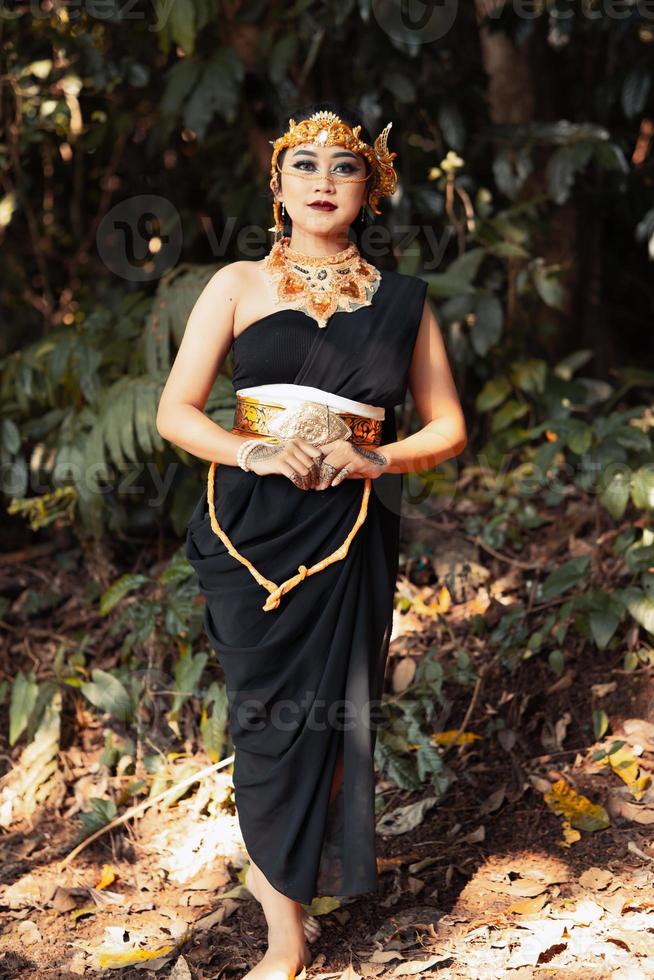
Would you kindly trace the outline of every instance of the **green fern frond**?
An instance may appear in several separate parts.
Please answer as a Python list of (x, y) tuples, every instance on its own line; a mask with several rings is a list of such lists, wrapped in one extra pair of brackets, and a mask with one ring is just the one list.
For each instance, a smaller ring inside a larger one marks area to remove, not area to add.
[(153, 374), (169, 370), (171, 358), (171, 338), (177, 347), (181, 341), (189, 316), (201, 292), (220, 266), (194, 266), (182, 265), (161, 280), (147, 320), (144, 338), (144, 349), (146, 369)]
[(163, 450), (164, 444), (156, 428), (156, 412), (163, 385), (163, 378), (141, 377), (123, 377), (103, 392), (95, 422), (88, 436), (84, 449), (84, 473), (93, 473), (95, 478), (107, 479), (109, 475), (109, 463), (113, 464), (121, 472), (128, 470), (131, 463), (138, 463), (141, 454), (150, 455), (154, 449)]

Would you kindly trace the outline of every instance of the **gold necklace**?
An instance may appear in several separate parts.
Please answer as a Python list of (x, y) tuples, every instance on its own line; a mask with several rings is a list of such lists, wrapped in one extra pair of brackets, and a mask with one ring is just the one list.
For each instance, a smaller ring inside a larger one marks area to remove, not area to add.
[(362, 257), (356, 245), (352, 242), (344, 249), (332, 255), (324, 256), (305, 255), (290, 247), (290, 238), (285, 236), (275, 242), (261, 267), (276, 281), (277, 297), (279, 303), (306, 313), (317, 321), (320, 328), (326, 327), (328, 318), (339, 309), (349, 313), (370, 304), (381, 281), (381, 272)]

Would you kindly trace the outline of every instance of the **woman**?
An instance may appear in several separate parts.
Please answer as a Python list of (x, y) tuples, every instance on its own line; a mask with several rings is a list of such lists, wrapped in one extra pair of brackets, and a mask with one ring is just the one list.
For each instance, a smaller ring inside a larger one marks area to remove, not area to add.
[[(268, 923), (268, 951), (246, 977), (262, 980), (288, 976), (311, 962), (305, 935), (313, 936), (302, 906), (318, 895), (347, 896), (377, 890), (374, 806), (375, 707), (381, 698), (398, 562), (402, 473), (426, 469), (461, 452), (466, 442), (465, 424), (436, 319), (425, 297), (426, 283), (418, 277), (375, 269), (348, 238), (367, 208), (396, 190), (396, 177), (387, 143), (389, 124), (374, 141), (354, 114), (329, 102), (294, 111), (273, 147), (271, 173), (276, 241), (263, 261), (236, 261), (218, 270), (196, 302), (160, 402), (156, 426), (164, 437), (210, 463), (208, 483), (189, 522), (186, 549), (206, 598), (205, 629), (225, 673), (235, 754), (233, 777), (239, 822), (250, 860), (247, 886), (261, 903)], [(202, 412), (215, 378), (232, 345), (237, 404), (233, 429), (222, 429)], [(402, 404), (409, 385), (424, 428), (397, 442), (394, 407)]]

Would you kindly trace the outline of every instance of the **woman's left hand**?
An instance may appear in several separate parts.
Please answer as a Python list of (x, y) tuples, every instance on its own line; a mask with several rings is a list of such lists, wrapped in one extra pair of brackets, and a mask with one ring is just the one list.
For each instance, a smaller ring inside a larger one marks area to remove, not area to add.
[(373, 479), (385, 472), (388, 464), (386, 457), (375, 447), (358, 446), (345, 439), (338, 439), (319, 446), (324, 458), (312, 468), (313, 475), (311, 489), (321, 490), (338, 485), (343, 479), (350, 478), (364, 479), (368, 477)]

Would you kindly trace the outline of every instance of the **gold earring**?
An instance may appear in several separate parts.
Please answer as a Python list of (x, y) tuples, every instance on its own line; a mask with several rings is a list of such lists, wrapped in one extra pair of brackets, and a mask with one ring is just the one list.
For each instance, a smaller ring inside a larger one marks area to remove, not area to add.
[(274, 233), (274, 241), (276, 242), (283, 236), (284, 232), (283, 217), (285, 214), (285, 207), (284, 202), (281, 202), (281, 215), (280, 212), (280, 204), (276, 199), (273, 204), (274, 225), (267, 230)]

